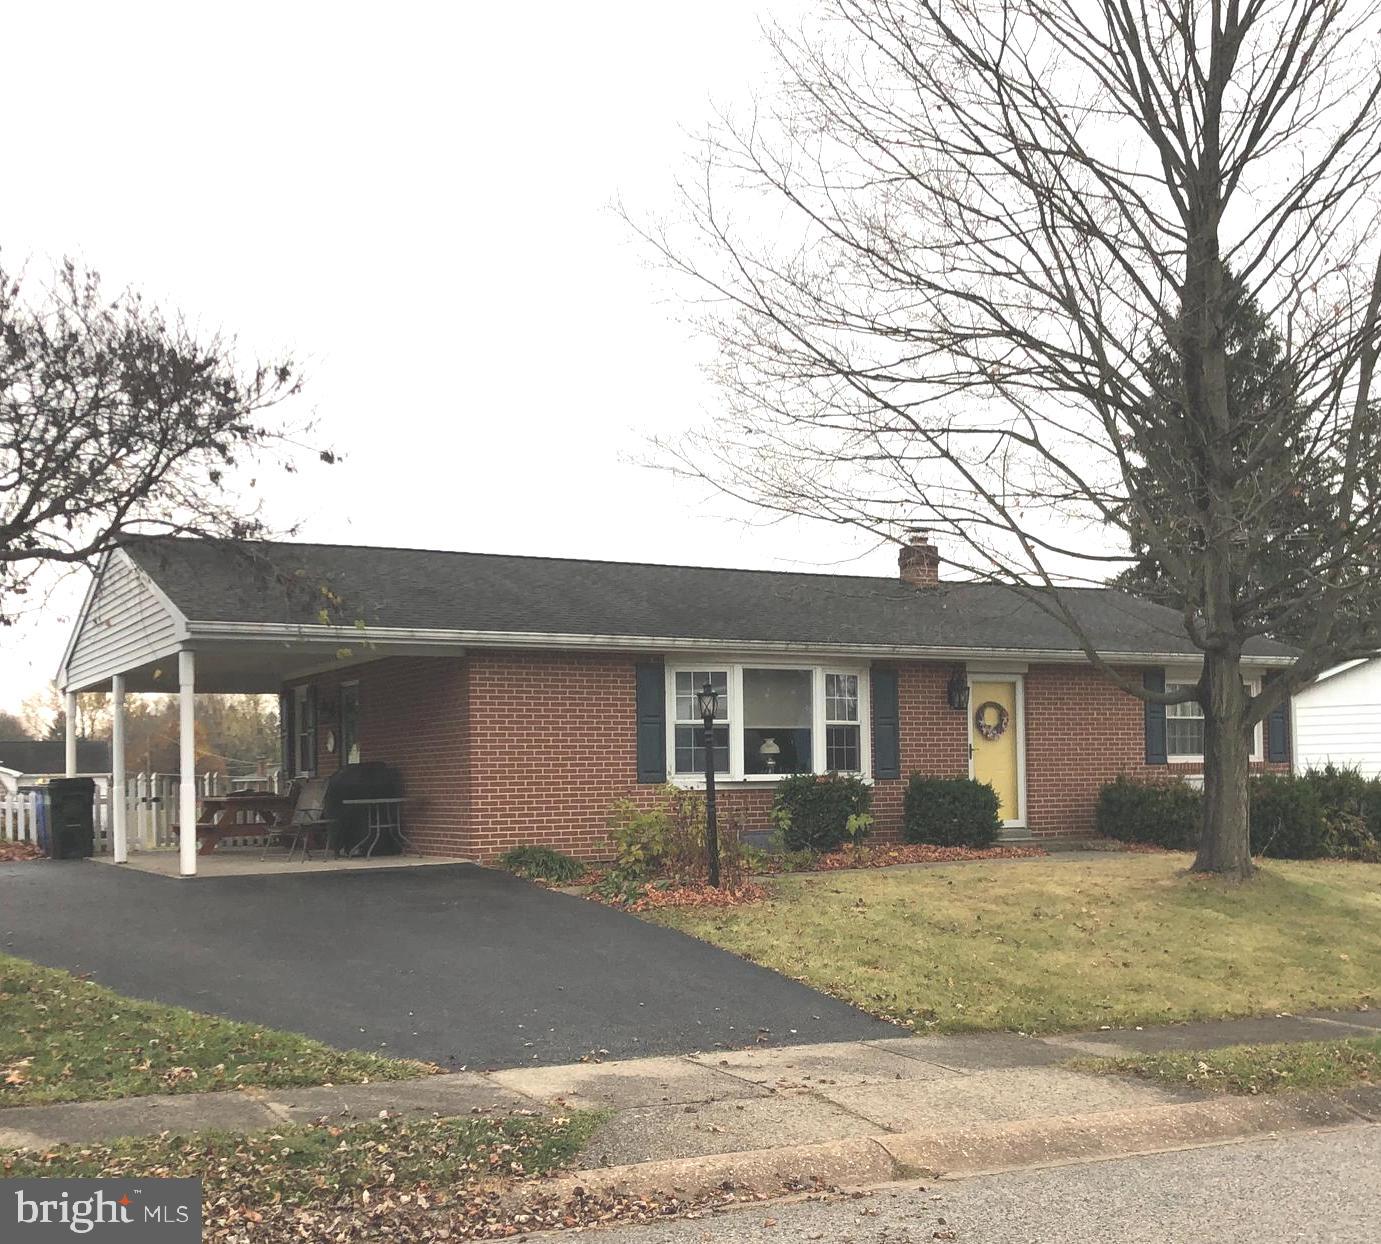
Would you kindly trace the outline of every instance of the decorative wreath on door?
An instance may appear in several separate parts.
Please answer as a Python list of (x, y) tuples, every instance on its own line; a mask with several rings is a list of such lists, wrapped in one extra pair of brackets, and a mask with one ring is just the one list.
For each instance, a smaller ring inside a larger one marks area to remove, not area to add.
[(974, 724), (977, 731), (985, 740), (992, 741), (998, 739), (1006, 732), (1011, 717), (1005, 706), (995, 701), (986, 701), (977, 706), (974, 715)]

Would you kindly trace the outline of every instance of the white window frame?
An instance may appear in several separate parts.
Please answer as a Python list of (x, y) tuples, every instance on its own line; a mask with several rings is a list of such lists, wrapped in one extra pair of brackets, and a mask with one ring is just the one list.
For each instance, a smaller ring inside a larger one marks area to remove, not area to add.
[[(297, 775), (316, 777), (316, 767), (305, 762), (315, 760), (319, 742), (320, 722), (319, 699), (315, 707), (314, 718), (310, 733), (304, 730), (305, 711), (311, 695), (311, 684), (298, 684), (294, 689), (294, 721), (293, 759)], [(307, 758), (303, 753), (307, 749), (309, 736), (312, 756)]]
[[(1166, 671), (1165, 685), (1167, 692), (1177, 687), (1192, 686), (1199, 681), (1200, 673), (1189, 671)], [(1171, 764), (1204, 764), (1204, 754), (1177, 753), (1169, 751), (1169, 727), (1170, 715), (1167, 710), (1167, 762)], [(1263, 761), (1263, 722), (1258, 722), (1252, 729), (1252, 748), (1248, 759), (1253, 762)], [(1253, 695), (1260, 693), (1260, 679), (1243, 679), (1249, 691)]]
[(704, 775), (676, 773), (676, 728), (678, 724), (676, 716), (676, 675), (680, 673), (723, 670), (727, 672), (729, 744), (729, 771), (716, 773), (716, 781), (756, 785), (776, 783), (791, 774), (749, 774), (744, 771), (743, 673), (745, 669), (810, 670), (812, 677), (812, 773), (826, 773), (826, 733), (825, 674), (846, 674), (858, 677), (858, 721), (860, 740), (860, 768), (854, 775), (872, 781), (870, 668), (843, 661), (806, 657), (793, 659), (698, 657), (669, 659), (665, 664), (666, 726), (666, 757), (668, 780), (684, 787), (704, 787)]

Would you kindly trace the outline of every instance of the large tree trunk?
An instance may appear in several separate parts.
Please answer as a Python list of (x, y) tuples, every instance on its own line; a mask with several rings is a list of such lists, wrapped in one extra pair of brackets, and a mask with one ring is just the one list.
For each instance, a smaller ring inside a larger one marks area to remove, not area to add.
[(1202, 700), (1205, 712), (1205, 757), (1203, 819), (1199, 848), (1192, 871), (1215, 873), (1238, 879), (1246, 879), (1253, 871), (1249, 838), (1249, 764), (1252, 732), (1246, 723), (1247, 693), (1241, 677), (1239, 656), (1211, 654), (1206, 658), (1202, 689)]

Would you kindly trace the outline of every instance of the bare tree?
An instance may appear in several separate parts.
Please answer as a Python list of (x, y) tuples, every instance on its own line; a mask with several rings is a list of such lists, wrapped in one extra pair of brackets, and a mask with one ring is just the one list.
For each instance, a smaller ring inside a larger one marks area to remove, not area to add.
[(43, 566), (83, 563), (141, 536), (170, 533), (246, 539), (262, 533), (251, 466), (276, 464), (291, 471), (305, 427), (288, 427), (273, 409), (300, 390), (293, 360), (241, 363), (234, 341), (217, 335), (198, 336), (180, 317), (165, 315), (132, 292), (104, 293), (98, 275), (67, 261), (50, 283), (31, 297), (23, 281), (0, 268), (0, 622), (12, 620), (15, 598), (28, 591)]
[(0, 741), (9, 741), (26, 740), (32, 737), (28, 727), (20, 717), (8, 711), (0, 710)]
[[(725, 411), (691, 438), (663, 445), (674, 465), (769, 510), (845, 523), (892, 540), (913, 523), (938, 532), (951, 559), (977, 578), (1010, 583), (1062, 620), (1098, 670), (1133, 695), (1169, 704), (1197, 698), (1206, 712), (1205, 824), (1195, 868), (1245, 877), (1251, 870), (1247, 828), (1250, 731), (1275, 706), (1330, 663), (1377, 647), (1378, 442), (1369, 400), (1381, 337), (1377, 4), (1361, 0), (835, 0), (798, 29), (770, 28), (781, 86), (747, 115), (721, 114), (671, 221), (637, 226), (676, 276), (688, 279), (700, 323), (716, 340)], [(1204, 662), (1196, 689), (1157, 693), (1107, 663), (1052, 586), (1107, 579), (1136, 547), (1154, 557)], [(1235, 307), (1245, 298), (1278, 333), (1286, 356), (1260, 400), (1242, 404), (1228, 381)], [(1296, 665), (1252, 695), (1240, 676), (1244, 645), (1284, 623), (1304, 637)], [(1300, 540), (1309, 555), (1275, 555)]]

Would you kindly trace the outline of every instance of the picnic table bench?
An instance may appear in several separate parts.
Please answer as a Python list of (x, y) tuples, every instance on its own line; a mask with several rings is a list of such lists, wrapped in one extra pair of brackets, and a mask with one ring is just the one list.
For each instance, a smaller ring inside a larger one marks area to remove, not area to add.
[(222, 840), (228, 837), (257, 836), (278, 826), (292, 816), (295, 801), (293, 794), (258, 791), (237, 791), (222, 795), (202, 797), (196, 831), (199, 855), (213, 854)]

